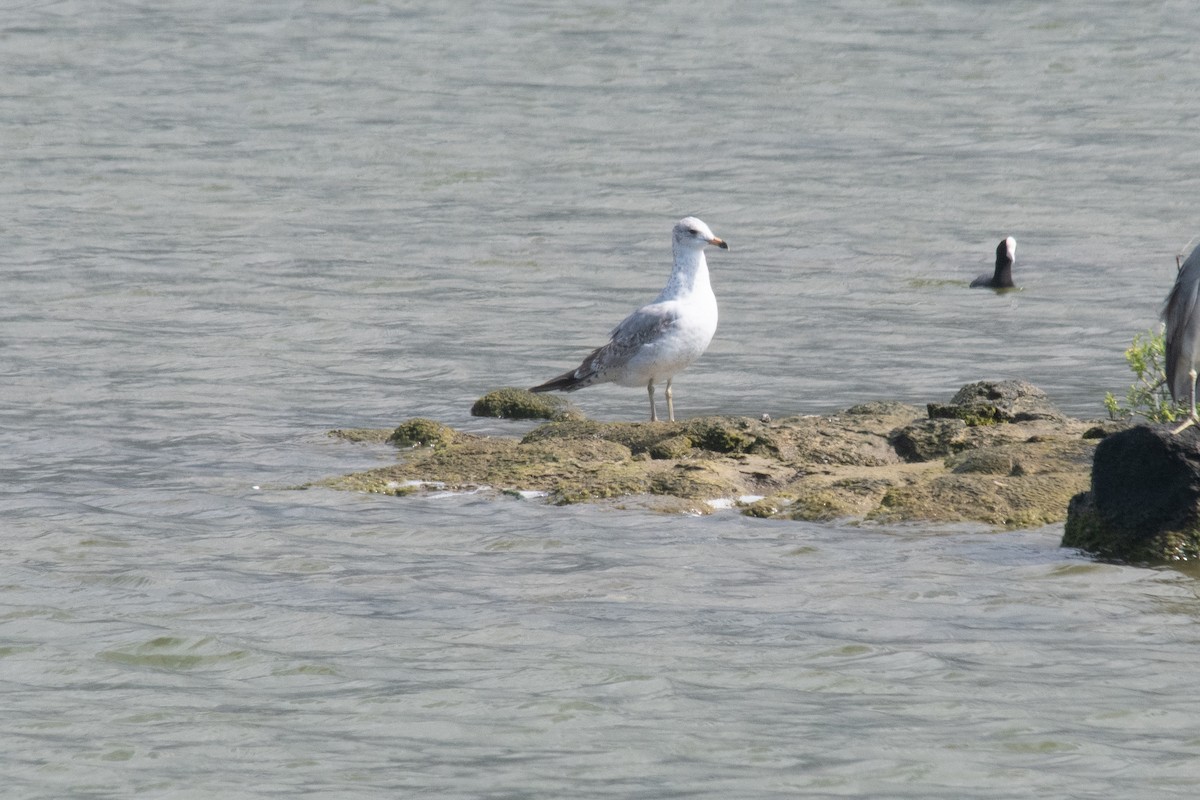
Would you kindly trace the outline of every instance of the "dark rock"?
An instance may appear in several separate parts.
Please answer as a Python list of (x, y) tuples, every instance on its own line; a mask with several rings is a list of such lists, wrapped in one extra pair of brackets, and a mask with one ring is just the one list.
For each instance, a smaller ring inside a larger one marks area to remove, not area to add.
[(965, 385), (955, 395), (949, 404), (929, 403), (927, 407), (930, 419), (960, 419), (970, 426), (1043, 420), (1062, 421), (1067, 417), (1050, 402), (1045, 392), (1030, 383), (1017, 380), (982, 381)]
[(1071, 499), (1062, 545), (1079, 548), (1106, 559), (1130, 562), (1176, 561), (1200, 558), (1200, 434), (1194, 426), (1177, 435), (1166, 426), (1141, 425), (1106, 436), (1096, 447), (1092, 467), (1091, 490)]

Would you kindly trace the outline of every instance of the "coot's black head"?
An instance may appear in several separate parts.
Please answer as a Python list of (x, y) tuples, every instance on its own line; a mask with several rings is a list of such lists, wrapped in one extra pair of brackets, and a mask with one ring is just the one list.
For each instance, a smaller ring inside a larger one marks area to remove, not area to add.
[(1007, 265), (1010, 269), (1015, 262), (1016, 240), (1010, 236), (999, 242), (996, 249), (996, 266), (998, 270), (1003, 265)]
[(996, 255), (995, 270), (991, 284), (992, 288), (1015, 288), (1012, 276), (1012, 268), (1015, 262), (1016, 243), (1014, 238), (1010, 236), (999, 242), (996, 249)]

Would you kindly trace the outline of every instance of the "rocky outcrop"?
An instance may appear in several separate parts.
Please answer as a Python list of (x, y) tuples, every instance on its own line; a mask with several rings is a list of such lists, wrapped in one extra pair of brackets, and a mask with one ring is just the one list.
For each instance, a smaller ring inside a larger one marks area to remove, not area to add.
[(1102, 558), (1134, 563), (1193, 560), (1200, 556), (1200, 434), (1194, 426), (1176, 435), (1165, 425), (1141, 425), (1109, 435), (1096, 447), (1091, 473), (1090, 490), (1072, 498), (1061, 544), (1081, 549)]
[[(541, 493), (554, 503), (599, 502), (669, 511), (708, 512), (716, 501), (733, 502), (750, 516), (810, 520), (849, 518), (886, 522), (919, 521), (977, 521), (1010, 528), (1035, 526), (1063, 520), (1070, 497), (1086, 489), (1096, 438), (1108, 431), (1061, 415), (1037, 388), (1021, 382), (985, 382), (964, 387), (949, 404), (932, 404), (926, 409), (894, 402), (865, 403), (835, 414), (767, 420), (716, 416), (671, 423), (606, 423), (566, 416), (532, 429), (522, 438), (473, 436), (426, 419), (410, 420), (393, 431), (336, 431), (332, 434), (355, 441), (389, 441), (404, 449), (397, 464), (325, 481), (324, 486), (405, 495), (433, 488), (472, 489), (487, 487), (499, 494)], [(523, 402), (522, 390), (505, 390), (505, 408)]]
[(1050, 401), (1044, 391), (1024, 381), (1008, 380), (1004, 381), (983, 381), (965, 385), (955, 395), (949, 404), (928, 403), (928, 414), (931, 419), (949, 418), (962, 420), (972, 425), (983, 425), (1041, 420), (1062, 421), (1066, 418)]

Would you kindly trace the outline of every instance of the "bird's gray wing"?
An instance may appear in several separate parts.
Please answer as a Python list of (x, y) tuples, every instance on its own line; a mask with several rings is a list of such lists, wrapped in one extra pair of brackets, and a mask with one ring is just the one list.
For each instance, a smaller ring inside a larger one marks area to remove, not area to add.
[(1190, 380), (1187, 376), (1197, 355), (1197, 348), (1200, 323), (1200, 251), (1199, 247), (1192, 253), (1179, 270), (1176, 280), (1163, 308), (1162, 317), (1165, 323), (1165, 368), (1168, 385), (1175, 400), (1182, 400), (1190, 394)]
[(623, 347), (636, 348), (661, 336), (679, 317), (675, 303), (654, 303), (645, 306), (632, 313), (610, 332), (611, 344), (619, 344)]
[(600, 375), (607, 371), (619, 368), (629, 361), (644, 345), (657, 339), (674, 324), (679, 317), (674, 303), (654, 303), (643, 307), (632, 313), (612, 330), (610, 341), (590, 354), (576, 371), (576, 375)]

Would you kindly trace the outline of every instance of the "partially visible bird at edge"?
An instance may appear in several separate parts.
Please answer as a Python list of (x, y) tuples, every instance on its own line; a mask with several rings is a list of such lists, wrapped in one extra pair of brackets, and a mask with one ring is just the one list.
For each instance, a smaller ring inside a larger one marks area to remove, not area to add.
[(1191, 425), (1200, 423), (1196, 402), (1197, 367), (1200, 362), (1200, 272), (1200, 246), (1197, 246), (1179, 268), (1174, 285), (1163, 306), (1162, 316), (1165, 326), (1165, 363), (1166, 381), (1172, 397), (1178, 403), (1186, 397), (1189, 401), (1187, 420), (1172, 432), (1179, 433)]
[(621, 386), (645, 386), (649, 397), (651, 422), (658, 420), (655, 401), (655, 384), (664, 380), (668, 420), (675, 421), (672, 385), (673, 377), (698, 359), (708, 346), (717, 328), (718, 315), (716, 299), (711, 288), (704, 249), (710, 245), (728, 250), (728, 244), (716, 236), (704, 222), (689, 215), (674, 225), (672, 237), (673, 268), (667, 283), (654, 301), (633, 312), (611, 331), (609, 342), (590, 353), (578, 367), (529, 390), (533, 392), (565, 391), (571, 392), (597, 384), (611, 382)]

